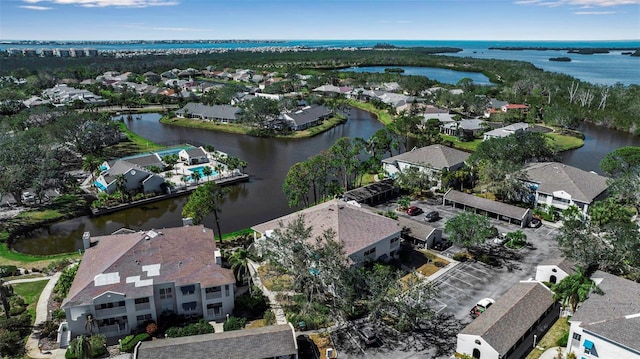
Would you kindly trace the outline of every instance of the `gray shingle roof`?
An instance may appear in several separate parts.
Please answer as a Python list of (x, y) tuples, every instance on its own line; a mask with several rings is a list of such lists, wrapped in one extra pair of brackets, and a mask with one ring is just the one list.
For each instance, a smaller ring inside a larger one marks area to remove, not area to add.
[(408, 218), (401, 216), (398, 219), (402, 228), (409, 231), (409, 235), (412, 237), (423, 241), (437, 229), (425, 223), (422, 223), (413, 219)]
[(163, 163), (161, 159), (158, 154), (154, 153), (151, 154), (133, 157), (124, 158), (124, 160), (128, 162), (142, 167), (153, 166), (158, 166), (162, 167)]
[[(173, 282), (177, 285), (200, 283), (204, 287), (216, 286), (236, 283), (232, 270), (224, 269), (215, 262), (215, 253), (216, 247), (212, 230), (199, 225), (155, 230), (158, 235), (152, 238), (149, 236), (150, 232), (137, 232), (97, 237), (98, 244), (87, 249), (83, 257), (68, 295), (63, 302), (63, 306), (74, 306), (92, 303), (94, 297), (108, 291), (123, 293), (134, 298), (153, 295), (153, 285), (138, 286), (133, 282), (127, 283), (126, 278), (136, 276), (147, 278), (142, 266), (160, 264), (159, 275), (151, 277), (155, 283)], [(95, 286), (95, 277), (105, 273), (117, 273), (118, 281), (114, 283)]]
[(331, 110), (324, 106), (311, 106), (300, 110), (286, 114), (295, 124), (296, 126), (300, 126), (308, 123), (316, 121), (320, 118), (323, 118), (331, 114)]
[(431, 145), (424, 147), (415, 149), (396, 156), (385, 159), (381, 162), (392, 164), (396, 161), (422, 166), (428, 166), (437, 169), (449, 168), (460, 164), (466, 161), (470, 155), (469, 153), (445, 146), (441, 145)]
[(343, 242), (344, 252), (348, 256), (374, 244), (383, 239), (401, 231), (401, 227), (397, 221), (371, 212), (367, 210), (336, 199), (258, 225), (251, 228), (256, 231), (263, 234), (268, 230), (278, 229), (281, 221), (285, 227), (300, 214), (304, 215), (305, 225), (312, 227), (311, 236), (312, 240), (322, 235), (325, 230), (331, 228), (336, 232), (335, 240)]
[(218, 105), (210, 106), (198, 103), (189, 102), (181, 109), (174, 112), (178, 114), (184, 115), (186, 111), (189, 115), (200, 116), (207, 118), (215, 118), (231, 120), (236, 120), (237, 115), (241, 112), (240, 108), (228, 105)]
[(445, 194), (444, 199), (446, 201), (450, 201), (486, 211), (499, 214), (505, 216), (516, 219), (524, 219), (530, 211), (529, 209), (515, 206), (464, 193), (454, 190), (450, 190)]
[[(581, 322), (581, 327), (593, 333), (615, 341), (636, 350), (640, 350), (640, 342), (637, 337), (640, 332), (640, 317), (636, 316), (640, 313), (640, 284), (602, 271), (596, 271), (591, 277), (604, 293), (603, 295), (592, 293), (578, 308), (569, 321), (574, 322)], [(624, 318), (624, 317), (637, 315), (634, 317)]]
[(463, 329), (460, 334), (478, 335), (488, 342), (501, 356), (506, 354), (539, 318), (543, 316), (548, 308), (554, 304), (553, 295), (549, 289), (539, 282), (520, 282), (509, 290), (481, 315)]
[(607, 189), (607, 178), (600, 175), (556, 162), (542, 162), (527, 164), (523, 170), (526, 174), (528, 181), (538, 183), (538, 192), (550, 194), (557, 191), (564, 191), (571, 195), (573, 200), (585, 203), (590, 203), (597, 197)]
[(134, 169), (141, 172), (148, 173), (148, 171), (141, 167), (137, 165), (126, 160), (117, 160), (107, 171), (107, 173), (103, 176), (107, 184), (109, 184), (115, 181), (117, 175), (127, 173), (130, 169)]
[(298, 353), (294, 329), (288, 324), (284, 324), (250, 329), (231, 331), (220, 333), (199, 335), (142, 342), (138, 350), (136, 359), (157, 359), (198, 358), (221, 359), (272, 358), (281, 356), (294, 355)]

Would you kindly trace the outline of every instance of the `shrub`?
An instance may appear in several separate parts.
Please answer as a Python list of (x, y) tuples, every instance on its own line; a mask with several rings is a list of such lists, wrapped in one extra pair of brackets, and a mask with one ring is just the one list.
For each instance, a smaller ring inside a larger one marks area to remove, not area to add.
[(469, 258), (466, 253), (463, 253), (462, 252), (454, 254), (453, 259), (460, 262), (464, 262), (468, 260)]
[(252, 294), (246, 293), (235, 298), (234, 309), (234, 316), (250, 318), (251, 319), (259, 318), (263, 316), (265, 312), (269, 307), (267, 300), (263, 295), (259, 288), (253, 286), (251, 290)]
[(273, 311), (269, 310), (268, 310), (264, 313), (263, 320), (265, 325), (272, 325), (276, 323), (276, 317)]
[(76, 275), (79, 265), (74, 265), (64, 270), (61, 274), (58, 281), (54, 287), (54, 291), (63, 298), (67, 296), (68, 293)]
[(42, 325), (42, 329), (40, 334), (40, 338), (47, 338), (50, 340), (56, 340), (57, 336), (57, 332), (58, 326), (55, 322), (51, 320), (46, 320)]
[(5, 277), (14, 276), (19, 274), (19, 271), (17, 267), (13, 265), (3, 265), (1, 266), (0, 267), (0, 278)]
[(152, 336), (157, 332), (158, 328), (156, 324), (152, 322), (153, 323), (149, 323), (146, 327), (146, 333)]
[(561, 347), (566, 347), (568, 343), (569, 333), (570, 332), (565, 332), (562, 337), (559, 338), (556, 342), (557, 345)]
[(134, 336), (132, 335), (126, 337), (121, 341), (120, 346), (121, 351), (129, 353), (133, 352), (133, 350), (137, 344), (138, 342), (151, 340), (151, 336), (146, 333), (142, 333)]
[(53, 316), (54, 319), (62, 320), (66, 319), (66, 316), (65, 311), (59, 308), (54, 311)]
[(166, 330), (165, 334), (169, 337), (180, 337), (196, 335), (201, 334), (214, 333), (214, 328), (204, 319), (200, 319), (197, 323), (193, 323), (183, 327), (172, 327)]
[(223, 327), (224, 331), (230, 331), (243, 329), (246, 323), (246, 318), (240, 318), (232, 316), (231, 317), (230, 317), (224, 322)]

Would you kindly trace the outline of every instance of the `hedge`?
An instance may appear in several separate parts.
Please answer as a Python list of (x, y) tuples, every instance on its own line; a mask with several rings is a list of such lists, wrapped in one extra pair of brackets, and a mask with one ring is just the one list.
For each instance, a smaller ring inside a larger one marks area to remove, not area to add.
[(121, 351), (129, 353), (133, 352), (134, 349), (138, 342), (151, 340), (152, 339), (150, 335), (146, 333), (140, 333), (142, 334), (134, 335), (136, 336), (130, 335), (121, 340), (120, 347)]

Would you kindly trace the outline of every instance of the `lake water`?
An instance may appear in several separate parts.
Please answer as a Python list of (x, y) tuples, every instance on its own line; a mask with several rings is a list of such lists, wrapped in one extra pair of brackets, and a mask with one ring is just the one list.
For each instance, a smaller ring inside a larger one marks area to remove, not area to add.
[[(223, 43), (111, 43), (89, 44), (82, 43), (52, 44), (32, 44), (24, 45), (0, 43), (0, 51), (12, 48), (24, 49), (29, 48), (91, 48), (103, 51), (132, 50), (209, 49), (225, 49), (229, 50), (282, 47), (337, 48), (351, 47), (355, 48), (372, 47), (379, 43), (386, 43), (401, 47), (452, 47), (464, 49), (456, 54), (445, 54), (451, 56), (527, 61), (546, 71), (563, 73), (584, 81), (604, 85), (612, 85), (618, 83), (625, 85), (635, 84), (640, 86), (640, 57), (621, 55), (619, 51), (613, 51), (609, 54), (580, 55), (576, 54), (568, 54), (564, 51), (556, 50), (539, 51), (533, 50), (510, 51), (502, 50), (488, 50), (492, 47), (568, 48), (640, 48), (640, 40), (600, 41), (476, 41), (460, 40), (454, 41), (418, 40), (288, 40), (277, 42)], [(547, 60), (551, 57), (559, 57), (566, 56), (571, 58), (572, 62), (553, 62)]]
[[(215, 148), (232, 156), (240, 158), (248, 162), (246, 171), (250, 176), (250, 181), (229, 187), (231, 191), (226, 202), (221, 207), (220, 219), (223, 232), (227, 233), (246, 228), (281, 216), (297, 210), (288, 206), (282, 187), (285, 176), (291, 166), (327, 149), (340, 137), (355, 137), (368, 138), (384, 126), (370, 113), (356, 109), (350, 109), (347, 113), (349, 117), (347, 122), (315, 137), (295, 140), (261, 138), (167, 125), (158, 122), (159, 114), (143, 114), (140, 120), (133, 119), (126, 122), (127, 126), (136, 133), (154, 142), (166, 144), (189, 143), (195, 145), (213, 144)], [(186, 203), (187, 196), (158, 202), (142, 207), (133, 208), (98, 217), (86, 216), (63, 222), (31, 232), (27, 238), (17, 241), (14, 246), (17, 251), (36, 254), (47, 254), (73, 251), (82, 247), (81, 235), (85, 231), (89, 231), (93, 236), (109, 234), (120, 228), (147, 229), (180, 226), (182, 206)], [(216, 228), (212, 215), (202, 221), (208, 228)]]
[[(222, 230), (226, 233), (242, 229), (294, 212), (298, 208), (290, 208), (282, 191), (282, 184), (289, 169), (294, 163), (302, 161), (327, 149), (340, 137), (355, 137), (368, 138), (383, 126), (368, 112), (350, 109), (348, 122), (313, 138), (293, 140), (259, 138), (166, 125), (158, 122), (159, 114), (144, 114), (140, 120), (127, 120), (127, 126), (134, 132), (155, 142), (168, 144), (189, 143), (196, 145), (213, 144), (215, 148), (248, 161), (247, 171), (251, 176), (249, 182), (231, 186), (231, 191), (220, 215)], [(94, 236), (109, 234), (123, 227), (139, 230), (181, 226), (181, 210), (189, 197), (185, 196), (175, 199), (165, 200), (142, 207), (133, 208), (98, 217), (86, 216), (55, 224), (30, 233), (27, 238), (18, 241), (14, 246), (18, 251), (36, 254), (48, 254), (74, 251), (82, 247), (81, 235), (86, 230)], [(585, 170), (599, 172), (598, 164), (605, 155), (622, 146), (640, 146), (640, 139), (624, 132), (606, 129), (590, 124), (584, 124), (580, 127), (585, 136), (585, 144), (582, 148), (563, 153), (563, 162)], [(202, 221), (208, 228), (215, 228), (215, 221), (211, 215)]]
[[(441, 83), (456, 85), (462, 78), (470, 78), (477, 85), (491, 85), (489, 79), (484, 75), (480, 73), (455, 71), (447, 69), (424, 67), (398, 67), (403, 69), (404, 71), (401, 75), (412, 75), (423, 76)], [(360, 73), (364, 72), (377, 73), (384, 73), (386, 68), (390, 68), (387, 66), (371, 66), (367, 67), (353, 67), (341, 70), (342, 71), (348, 71)]]

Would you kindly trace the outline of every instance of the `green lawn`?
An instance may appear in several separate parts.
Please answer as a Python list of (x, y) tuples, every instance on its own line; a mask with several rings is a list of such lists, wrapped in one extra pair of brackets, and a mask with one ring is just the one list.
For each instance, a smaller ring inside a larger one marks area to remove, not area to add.
[(566, 318), (559, 318), (556, 322), (542, 338), (536, 346), (544, 349), (542, 350), (535, 348), (530, 352), (526, 359), (538, 359), (546, 349), (552, 348), (557, 346), (556, 341), (561, 338), (564, 334), (569, 332), (570, 326)]
[(472, 141), (466, 141), (468, 142), (460, 141), (456, 136), (444, 135), (446, 134), (441, 134), (441, 138), (442, 137), (444, 141), (450, 141), (453, 143), (453, 147), (456, 148), (470, 152), (472, 152), (476, 150), (480, 143), (484, 142), (483, 141), (482, 139), (476, 139)]
[(39, 298), (44, 288), (49, 281), (46, 280), (32, 282), (13, 284), (14, 293), (24, 298), (25, 301), (28, 305), (27, 310), (31, 316), (32, 320), (32, 325), (35, 321), (36, 309)]
[(370, 103), (364, 103), (354, 100), (345, 100), (344, 102), (348, 105), (370, 112), (376, 115), (379, 121), (386, 126), (392, 124), (393, 120), (390, 114), (386, 110), (382, 110), (378, 109)]
[(581, 148), (584, 144), (584, 140), (573, 136), (565, 135), (557, 133), (548, 133), (544, 135), (550, 137), (551, 141), (556, 147), (559, 153), (560, 152), (573, 149)]

